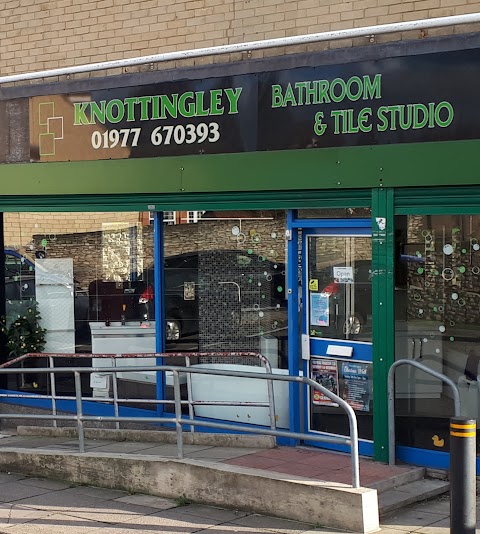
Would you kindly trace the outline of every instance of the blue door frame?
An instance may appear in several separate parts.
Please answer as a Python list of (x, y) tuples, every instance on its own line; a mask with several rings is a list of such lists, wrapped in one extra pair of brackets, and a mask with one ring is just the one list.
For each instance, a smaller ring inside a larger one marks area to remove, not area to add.
[[(163, 220), (163, 212), (154, 212), (154, 304), (156, 332), (156, 353), (164, 353), (166, 349), (165, 332), (165, 328), (166, 322), (164, 316), (165, 288), (164, 281), (164, 243)], [(157, 400), (162, 400), (166, 398), (166, 389), (164, 373), (157, 373), (156, 388), (156, 396)], [(165, 405), (157, 404), (157, 417), (164, 417)], [(156, 365), (164, 365), (164, 358), (157, 358)]]
[[(299, 293), (298, 266), (305, 256), (306, 244), (306, 239), (302, 239), (302, 251), (299, 250), (299, 235), (324, 235), (367, 236), (371, 235), (371, 219), (298, 219), (296, 210), (289, 210), (287, 214), (287, 277), (288, 299), (288, 338), (289, 374), (297, 376), (309, 376), (309, 361), (302, 360), (300, 339), (303, 332), (306, 332), (306, 319), (305, 306), (301, 307), (300, 302), (306, 303), (306, 284), (301, 284), (301, 301)], [(308, 428), (309, 400), (305, 390), (298, 384), (291, 383), (290, 388), (290, 428), (295, 431), (309, 433)], [(373, 442), (361, 440), (358, 445), (361, 455), (373, 456)], [(322, 444), (323, 448), (348, 451), (348, 447), (326, 444)], [(314, 340), (320, 350), (324, 340)], [(371, 361), (371, 351), (363, 356)], [(309, 445), (318, 446), (318, 442), (306, 442)], [(329, 344), (343, 344), (340, 342), (330, 341)], [(292, 439), (291, 445), (296, 444)]]

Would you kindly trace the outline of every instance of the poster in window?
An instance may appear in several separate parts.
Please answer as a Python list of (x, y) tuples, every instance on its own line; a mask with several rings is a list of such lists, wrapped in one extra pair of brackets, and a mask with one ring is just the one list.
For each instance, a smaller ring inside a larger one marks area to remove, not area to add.
[[(337, 360), (318, 359), (313, 359), (311, 362), (311, 375), (312, 379), (330, 391), (338, 395), (338, 377)], [(313, 405), (319, 405), (338, 406), (338, 404), (334, 402), (328, 397), (319, 391), (314, 389), (313, 396)]]
[(329, 326), (329, 295), (325, 293), (310, 293), (310, 325), (315, 326)]
[(369, 369), (371, 364), (354, 362), (341, 362), (341, 380), (343, 385), (341, 393), (342, 398), (356, 411), (369, 411), (371, 398), (371, 379)]

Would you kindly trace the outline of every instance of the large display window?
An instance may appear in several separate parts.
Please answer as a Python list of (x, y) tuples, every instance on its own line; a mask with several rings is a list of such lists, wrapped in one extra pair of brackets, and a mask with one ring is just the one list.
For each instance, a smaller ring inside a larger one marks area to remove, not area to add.
[[(114, 365), (110, 359), (95, 358), (96, 354), (155, 353), (158, 341), (155, 293), (163, 289), (155, 286), (154, 275), (157, 268), (163, 268), (165, 337), (162, 343), (168, 352), (178, 354), (197, 352), (223, 354), (191, 358), (192, 365), (254, 366), (258, 371), (259, 360), (254, 357), (225, 357), (230, 352), (262, 353), (277, 372), (287, 372), (287, 329), (285, 235), (286, 211), (211, 212), (204, 211), (166, 212), (160, 237), (154, 235), (154, 215), (148, 212), (30, 213), (9, 213), (4, 216), (6, 311), (5, 328), (9, 344), (8, 360), (29, 352), (60, 353), (66, 356), (58, 365), (92, 365), (108, 367)], [(157, 363), (154, 358), (140, 359), (122, 359), (122, 365), (132, 366), (132, 373), (119, 373), (118, 389), (120, 397), (152, 399), (157, 396), (157, 377), (155, 372), (138, 373), (134, 366)], [(95, 376), (95, 380), (83, 376), (83, 394), (98, 397), (112, 397), (111, 375)], [(24, 375), (15, 383), (13, 377), (8, 388), (48, 393), (50, 382), (40, 375)], [(283, 415), (279, 424), (288, 425), (288, 385), (281, 383), (277, 398)], [(72, 376), (59, 376), (57, 392), (69, 394), (73, 392)], [(155, 246), (163, 249), (164, 265), (155, 266)], [(203, 385), (193, 385), (193, 395), (204, 397)], [(18, 337), (19, 323), (31, 341)], [(79, 354), (92, 354), (94, 359), (79, 358)], [(35, 360), (35, 365), (46, 365), (46, 360)], [(209, 377), (208, 390), (212, 391), (212, 381)], [(171, 393), (167, 376), (167, 396)], [(181, 357), (176, 363), (184, 364)]]
[(206, 211), (194, 223), (180, 224), (168, 224), (164, 226), (165, 282), (165, 310), (167, 322), (167, 341), (169, 349), (228, 352), (235, 351), (254, 351), (270, 354), (272, 367), (287, 368), (286, 339), (287, 335), (285, 286), (286, 278), (285, 249), (285, 211), (262, 211), (222, 212)]
[[(9, 359), (28, 352), (62, 353), (66, 358), (58, 365), (90, 365), (90, 359), (67, 357), (76, 353), (155, 352), (155, 328), (144, 315), (138, 299), (150, 282), (150, 273), (153, 268), (153, 228), (143, 214), (138, 212), (44, 213), (8, 213), (4, 215), (6, 310), (5, 326)], [(47, 391), (48, 383), (45, 377), (23, 376), (20, 384), (9, 384), (26, 390)], [(72, 378), (59, 377), (58, 391), (68, 393), (72, 390)], [(84, 376), (83, 393), (87, 395), (92, 392), (88, 377)], [(46, 363), (36, 360), (37, 366)], [(17, 336), (20, 329), (23, 336)]]
[[(396, 330), (395, 347), (396, 359), (407, 359), (419, 362), (452, 379), (459, 389), (462, 415), (474, 419), (478, 418), (480, 402), (480, 353), (478, 347), (478, 333), (480, 322), (480, 215), (411, 215), (396, 217), (395, 326)], [(449, 445), (449, 417), (454, 416), (452, 390), (440, 381), (414, 368), (403, 366), (396, 372), (396, 435), (398, 444), (446, 452)]]

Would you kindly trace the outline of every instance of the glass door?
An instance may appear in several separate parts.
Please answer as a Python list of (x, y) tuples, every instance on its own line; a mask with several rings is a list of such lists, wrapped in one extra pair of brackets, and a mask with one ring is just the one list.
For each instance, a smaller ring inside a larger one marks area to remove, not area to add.
[[(372, 249), (369, 229), (307, 229), (302, 234), (303, 315), (302, 357), (304, 361), (304, 373), (346, 400), (356, 412), (360, 439), (372, 441), (373, 437), (372, 338)], [(340, 435), (349, 435), (348, 418), (339, 406), (318, 392), (314, 392), (308, 399), (307, 417), (309, 431)], [(362, 452), (367, 455), (372, 453), (371, 442)]]

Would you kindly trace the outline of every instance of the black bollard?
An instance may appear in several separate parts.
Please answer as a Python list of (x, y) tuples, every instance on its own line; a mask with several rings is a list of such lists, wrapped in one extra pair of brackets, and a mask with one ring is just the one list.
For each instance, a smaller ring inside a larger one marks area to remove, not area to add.
[(450, 420), (450, 532), (454, 534), (475, 534), (476, 530), (476, 420), (457, 417)]

